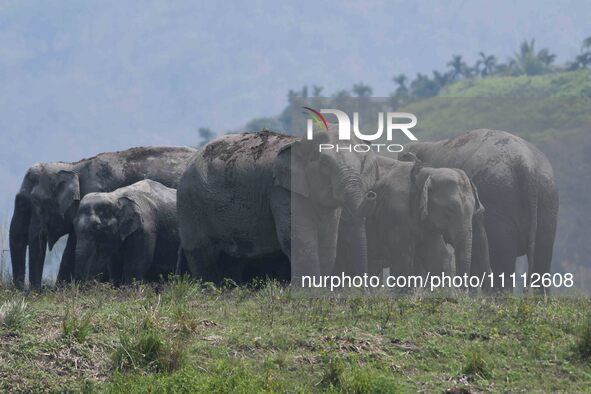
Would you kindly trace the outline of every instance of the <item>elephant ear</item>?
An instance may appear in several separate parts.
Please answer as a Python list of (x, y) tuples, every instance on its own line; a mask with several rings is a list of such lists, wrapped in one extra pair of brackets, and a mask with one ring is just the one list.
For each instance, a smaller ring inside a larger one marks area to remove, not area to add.
[(398, 159), (399, 161), (410, 162), (421, 163), (421, 161), (414, 153), (410, 152), (403, 152), (399, 154)]
[(428, 214), (428, 207), (429, 191), (431, 184), (431, 176), (428, 176), (423, 186), (420, 196), (419, 211), (421, 220), (425, 220), (427, 218)]
[(119, 233), (122, 241), (142, 227), (143, 221), (139, 208), (136, 202), (131, 199), (127, 197), (123, 197), (119, 199), (120, 208), (119, 229)]
[(483, 214), (485, 209), (479, 198), (478, 191), (476, 185), (472, 182), (474, 181), (470, 180), (470, 183), (475, 201), (474, 214)]
[[(301, 195), (308, 198), (310, 194), (310, 188), (305, 169), (306, 166), (309, 162), (318, 160), (319, 154), (318, 145), (323, 138), (321, 137), (310, 140), (303, 139), (295, 141), (281, 148), (275, 160), (273, 171), (274, 184)], [(318, 133), (319, 136), (324, 133)]]
[(66, 216), (69, 212), (71, 208), (80, 202), (80, 187), (78, 174), (72, 171), (60, 171), (57, 175), (57, 190), (56, 197), (60, 214), (62, 218), (66, 218)]

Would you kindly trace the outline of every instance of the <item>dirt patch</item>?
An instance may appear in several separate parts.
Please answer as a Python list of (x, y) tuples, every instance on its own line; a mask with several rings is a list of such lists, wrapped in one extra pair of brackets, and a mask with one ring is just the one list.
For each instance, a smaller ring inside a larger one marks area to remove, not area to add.
[(472, 136), (468, 133), (456, 138), (449, 140), (443, 144), (445, 145), (443, 146), (447, 146), (451, 148), (458, 148), (469, 143), (472, 138)]
[(511, 142), (510, 138), (504, 137), (506, 138), (502, 138), (495, 142), (494, 145), (499, 146), (504, 146), (510, 143)]
[(206, 146), (203, 153), (203, 157), (207, 160), (211, 162), (216, 158), (226, 162), (231, 159), (234, 154), (241, 148), (241, 145), (236, 143), (230, 143), (222, 139), (211, 143)]

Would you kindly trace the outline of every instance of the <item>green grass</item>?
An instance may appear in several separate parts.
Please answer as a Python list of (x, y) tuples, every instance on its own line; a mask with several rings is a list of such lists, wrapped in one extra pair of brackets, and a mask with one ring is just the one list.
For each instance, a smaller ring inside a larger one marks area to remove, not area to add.
[(15, 298), (4, 301), (0, 306), (0, 324), (5, 330), (16, 333), (20, 330), (25, 329), (27, 324), (31, 318), (31, 314), (30, 309), (24, 298), (15, 297)]
[(495, 76), (482, 79), (470, 79), (457, 82), (446, 87), (439, 93), (439, 97), (572, 97), (591, 96), (591, 72), (586, 69), (573, 72), (558, 72), (535, 76)]
[(539, 76), (497, 77), (459, 81), (449, 86), (437, 96), (409, 104), (402, 109), (415, 114), (419, 120), (418, 125), (413, 130), (420, 140), (437, 140), (452, 137), (469, 130), (485, 128), (509, 131), (539, 145), (555, 144), (561, 137), (587, 133), (591, 122), (591, 115), (588, 110), (591, 103), (591, 70), (581, 70), (576, 72), (553, 73)]
[[(395, 297), (386, 295), (309, 299), (275, 283), (264, 284), (257, 291), (244, 287), (230, 288), (222, 290), (183, 279), (172, 283), (153, 285), (140, 284), (116, 289), (108, 285), (69, 286), (25, 296), (26, 324), (0, 327), (0, 391), (51, 392), (163, 393), (168, 392), (334, 392), (355, 393), (378, 392), (440, 392), (452, 388), (476, 391), (553, 391), (581, 392), (588, 390), (591, 380), (589, 311), (591, 302), (588, 297), (539, 298), (506, 296), (490, 298), (460, 294), (442, 294), (438, 297), (415, 294)], [(0, 305), (7, 302), (22, 305), (22, 294), (15, 289), (0, 289)]]

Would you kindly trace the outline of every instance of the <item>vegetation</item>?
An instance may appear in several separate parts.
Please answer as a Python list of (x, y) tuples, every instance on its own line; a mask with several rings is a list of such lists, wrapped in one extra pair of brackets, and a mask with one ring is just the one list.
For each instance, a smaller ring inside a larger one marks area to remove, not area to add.
[[(441, 293), (431, 297), (418, 293), (395, 297), (384, 293), (374, 296), (309, 298), (273, 282), (259, 284), (257, 292), (247, 287), (218, 288), (180, 279), (168, 283), (114, 288), (105, 284), (72, 285), (27, 295), (24, 303), (30, 316), (24, 325), (0, 328), (0, 392), (104, 392), (108, 393), (219, 392), (338, 392), (355, 393), (378, 392), (441, 392), (448, 389), (479, 391), (552, 391), (579, 392), (587, 390), (591, 381), (589, 311), (591, 302), (587, 297), (553, 298), (514, 297), (510, 296), (482, 297), (457, 293)], [(0, 303), (21, 303), (22, 295), (16, 290), (5, 288), (0, 291)], [(86, 326), (84, 338), (72, 340)]]
[[(387, 101), (382, 100), (384, 108), (406, 109), (411, 108), (430, 98), (439, 97), (564, 97), (568, 96), (591, 97), (591, 36), (583, 41), (580, 52), (573, 60), (561, 65), (554, 65), (556, 57), (548, 48), (537, 49), (535, 40), (524, 40), (512, 56), (503, 63), (496, 56), (480, 52), (474, 65), (468, 65), (461, 55), (454, 55), (448, 63), (446, 70), (434, 70), (431, 76), (419, 72), (412, 81), (406, 74), (393, 75), (392, 80), (396, 86)], [(342, 89), (331, 95), (323, 94), (322, 86), (312, 85), (311, 90), (306, 85), (300, 91), (292, 90), (288, 92), (288, 106), (279, 116), (255, 119), (247, 124), (246, 130), (251, 131), (267, 128), (274, 130), (293, 132), (302, 128), (301, 105), (329, 104), (337, 108), (365, 113), (358, 105), (352, 109), (351, 103), (359, 103), (351, 98), (369, 101), (373, 91), (371, 87), (361, 82), (353, 85), (350, 90)]]

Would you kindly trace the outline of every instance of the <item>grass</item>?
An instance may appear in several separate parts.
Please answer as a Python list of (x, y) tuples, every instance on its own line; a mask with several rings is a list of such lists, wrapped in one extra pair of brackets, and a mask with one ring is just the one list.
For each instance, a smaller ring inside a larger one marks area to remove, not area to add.
[(579, 338), (574, 348), (575, 352), (583, 359), (588, 361), (591, 360), (591, 315), (583, 325), (580, 331)]
[(24, 298), (14, 298), (6, 301), (0, 305), (0, 325), (5, 329), (9, 331), (16, 332), (19, 330), (26, 328), (26, 326), (31, 317), (31, 314), (27, 303), (26, 303)]
[(62, 321), (63, 336), (66, 338), (75, 340), (80, 343), (84, 342), (86, 339), (92, 332), (94, 328), (92, 322), (92, 312), (89, 311), (82, 313), (73, 306), (69, 306), (65, 311)]
[(307, 298), (274, 282), (258, 284), (256, 290), (246, 287), (230, 287), (223, 289), (202, 285), (185, 278), (162, 284), (140, 284), (119, 288), (104, 284), (90, 284), (83, 287), (68, 286), (26, 296), (11, 288), (0, 288), (0, 305), (18, 317), (0, 328), (0, 392), (51, 392), (161, 393), (170, 392), (325, 392), (338, 393), (394, 392), (491, 391), (551, 391), (582, 392), (587, 390), (591, 381), (591, 323), (589, 319), (590, 299), (584, 296), (539, 298), (506, 296), (490, 297), (448, 293), (431, 296), (416, 293), (395, 297), (384, 294), (360, 297)]

